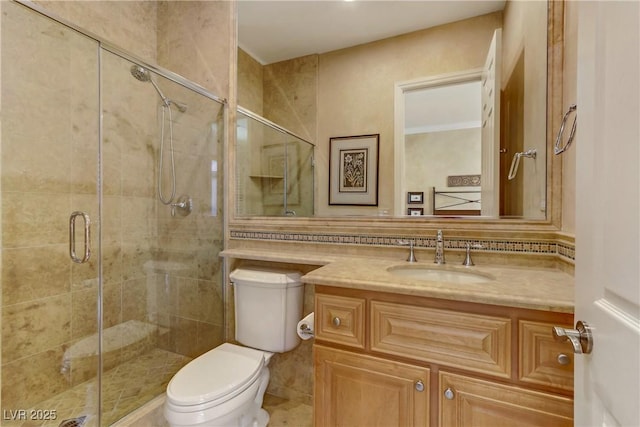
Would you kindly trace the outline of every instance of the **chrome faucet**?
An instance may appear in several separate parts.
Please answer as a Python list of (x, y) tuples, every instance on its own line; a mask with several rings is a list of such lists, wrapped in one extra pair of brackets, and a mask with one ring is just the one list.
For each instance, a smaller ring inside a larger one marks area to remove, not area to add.
[(435, 264), (442, 265), (446, 263), (445, 259), (444, 248), (444, 240), (442, 230), (437, 230), (436, 240), (435, 257), (434, 262)]
[(408, 257), (406, 261), (412, 263), (417, 262), (417, 260), (414, 253), (414, 240), (407, 240), (409, 241), (404, 240), (400, 240), (399, 239), (398, 244), (405, 246), (409, 246), (410, 250), (409, 256)]

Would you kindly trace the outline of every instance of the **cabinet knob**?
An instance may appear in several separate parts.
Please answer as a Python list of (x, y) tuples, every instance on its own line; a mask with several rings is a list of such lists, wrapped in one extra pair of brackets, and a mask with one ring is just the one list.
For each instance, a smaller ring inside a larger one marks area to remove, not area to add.
[(422, 380), (417, 380), (415, 383), (415, 390), (419, 392), (423, 392), (425, 389), (425, 388), (424, 384)]
[(454, 391), (450, 388), (447, 388), (444, 392), (444, 397), (448, 400), (453, 400), (455, 396), (455, 395)]
[(561, 365), (569, 365), (571, 362), (571, 360), (569, 356), (563, 353), (559, 353), (557, 357), (557, 362)]
[(339, 327), (341, 324), (341, 319), (337, 316), (332, 319), (332, 323), (335, 327)]

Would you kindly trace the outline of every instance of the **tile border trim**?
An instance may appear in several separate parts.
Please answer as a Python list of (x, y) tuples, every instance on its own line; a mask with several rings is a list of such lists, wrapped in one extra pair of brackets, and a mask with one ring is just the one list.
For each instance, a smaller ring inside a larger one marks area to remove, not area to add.
[[(398, 246), (398, 240), (410, 239), (415, 241), (415, 246), (421, 248), (435, 248), (435, 237), (417, 237), (409, 235), (388, 235), (313, 233), (294, 233), (259, 231), (244, 231), (230, 230), (230, 238), (241, 240), (251, 240), (332, 244), (344, 244), (370, 246)], [(483, 246), (479, 251), (502, 253), (515, 253), (545, 255), (555, 255), (571, 262), (575, 262), (575, 247), (565, 242), (517, 240), (501, 239), (471, 239), (449, 238), (444, 241), (446, 249), (465, 249), (468, 243)]]

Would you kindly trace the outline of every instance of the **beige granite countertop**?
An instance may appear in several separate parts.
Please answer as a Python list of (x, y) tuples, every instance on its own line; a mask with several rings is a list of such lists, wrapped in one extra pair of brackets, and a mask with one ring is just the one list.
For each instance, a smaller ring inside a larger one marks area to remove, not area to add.
[[(336, 255), (323, 253), (308, 253), (272, 252), (241, 249), (228, 249), (221, 253), (222, 257), (279, 262), (298, 263), (321, 266), (303, 276), (303, 281), (310, 284), (402, 294), (531, 309), (568, 313), (574, 313), (574, 276), (557, 269), (503, 265), (478, 265), (471, 267), (465, 267), (455, 264), (447, 264), (441, 267), (429, 262), (409, 263), (405, 261), (373, 257)], [(485, 276), (490, 280), (482, 283), (449, 283), (397, 276), (387, 270), (405, 266), (452, 270), (474, 273)]]
[(270, 251), (253, 249), (226, 249), (219, 253), (221, 257), (228, 258), (233, 258), (247, 260), (253, 260), (273, 262), (282, 262), (298, 264), (317, 265), (325, 265), (339, 260), (343, 257), (339, 255), (332, 255), (324, 253), (302, 252), (279, 251), (275, 250)]
[[(302, 276), (305, 283), (355, 289), (396, 293), (401, 294), (532, 309), (568, 313), (573, 313), (574, 305), (574, 278), (567, 273), (554, 269), (508, 266), (482, 266), (466, 267), (454, 265), (439, 266), (428, 262), (409, 263), (390, 260), (358, 258), (335, 261)], [(430, 269), (451, 270), (478, 274), (487, 278), (487, 282), (477, 283), (449, 283), (397, 276), (387, 269), (407, 266), (412, 268), (423, 267)]]

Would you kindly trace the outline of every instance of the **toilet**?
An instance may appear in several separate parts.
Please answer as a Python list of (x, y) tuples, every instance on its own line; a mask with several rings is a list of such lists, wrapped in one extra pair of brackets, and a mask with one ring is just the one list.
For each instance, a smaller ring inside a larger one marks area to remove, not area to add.
[(301, 342), (295, 328), (302, 315), (303, 303), (303, 289), (300, 273), (296, 271), (246, 267), (235, 270), (229, 275), (234, 288), (236, 339), (242, 346), (226, 342), (191, 361), (175, 374), (167, 387), (164, 415), (171, 427), (266, 427), (270, 416), (262, 407), (263, 398), (269, 381), (269, 362), (274, 353), (283, 353), (293, 349)]

